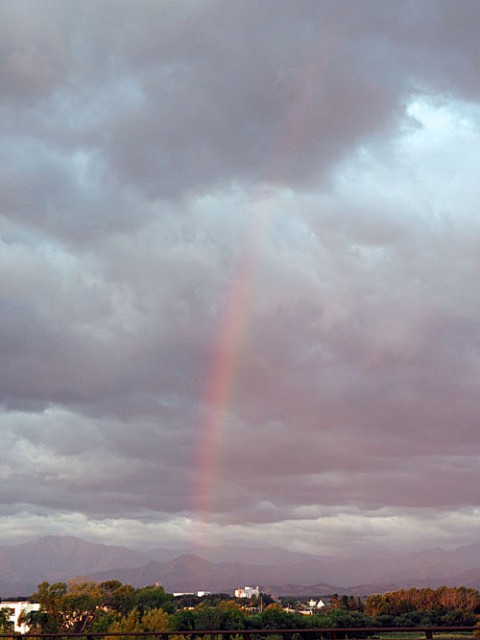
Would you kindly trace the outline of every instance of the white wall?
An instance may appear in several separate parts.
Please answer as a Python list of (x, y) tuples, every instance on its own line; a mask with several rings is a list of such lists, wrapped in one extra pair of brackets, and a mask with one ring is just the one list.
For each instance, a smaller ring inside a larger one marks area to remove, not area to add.
[(20, 614), (24, 611), (28, 613), (32, 611), (36, 611), (40, 610), (40, 604), (36, 603), (32, 603), (25, 601), (0, 601), (0, 609), (9, 609), (11, 612), (10, 619), (14, 624), (14, 631), (18, 633), (25, 633), (28, 631), (28, 627), (25, 623), (19, 624), (18, 621)]

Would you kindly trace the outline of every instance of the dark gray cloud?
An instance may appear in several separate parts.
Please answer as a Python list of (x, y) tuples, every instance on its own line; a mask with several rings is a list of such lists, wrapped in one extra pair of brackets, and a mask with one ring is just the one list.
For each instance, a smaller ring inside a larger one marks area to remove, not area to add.
[(2, 538), (61, 530), (124, 543), (176, 543), (202, 534), (220, 540), (281, 543), (312, 550), (382, 539), (397, 544), (430, 543), (470, 542), (477, 512), (479, 341), (477, 171), (480, 152), (478, 89), (478, 4), (474, 2), (397, 3), (295, 2), (84, 2), (74, 6), (48, 0), (0, 6), (0, 66), (0, 429), (5, 446), (0, 456)]

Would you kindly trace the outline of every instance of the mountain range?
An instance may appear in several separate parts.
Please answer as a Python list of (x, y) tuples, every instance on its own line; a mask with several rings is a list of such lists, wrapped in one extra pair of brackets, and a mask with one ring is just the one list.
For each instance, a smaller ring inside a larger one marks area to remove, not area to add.
[(44, 579), (51, 583), (80, 577), (99, 581), (114, 578), (137, 587), (158, 582), (171, 592), (195, 592), (199, 590), (231, 593), (237, 586), (258, 585), (265, 591), (279, 595), (310, 595), (335, 593), (362, 595), (413, 586), (420, 587), (455, 586), (462, 585), (480, 589), (480, 543), (451, 550), (432, 548), (409, 554), (396, 553), (359, 557), (345, 556), (334, 558), (310, 555), (277, 548), (252, 548), (229, 546), (196, 549), (194, 554), (190, 549), (155, 549), (140, 551), (113, 545), (98, 544), (67, 536), (46, 536), (26, 543), (0, 546), (0, 594), (2, 598), (30, 595)]

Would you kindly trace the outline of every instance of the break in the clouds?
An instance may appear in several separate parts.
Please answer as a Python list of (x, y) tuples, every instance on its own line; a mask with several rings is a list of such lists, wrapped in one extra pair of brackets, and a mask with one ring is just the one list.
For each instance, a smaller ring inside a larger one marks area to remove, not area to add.
[(38, 534), (66, 532), (105, 542), (151, 546), (217, 542), (288, 545), (298, 550), (335, 554), (338, 549), (468, 543), (478, 538), (479, 410), (480, 235), (478, 169), (480, 165), (479, 6), (477, 2), (345, 2), (95, 1), (76, 3), (23, 0), (0, 4), (0, 431), (0, 536), (9, 542)]

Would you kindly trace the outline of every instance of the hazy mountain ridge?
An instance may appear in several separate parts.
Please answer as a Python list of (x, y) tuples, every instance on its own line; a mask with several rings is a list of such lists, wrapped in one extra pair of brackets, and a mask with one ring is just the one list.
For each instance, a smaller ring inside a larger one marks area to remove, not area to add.
[(29, 542), (16, 545), (0, 547), (0, 596), (23, 595), (30, 595), (42, 580), (52, 582), (61, 581), (101, 569), (105, 570), (117, 567), (138, 566), (148, 561), (148, 556), (125, 547), (92, 543), (70, 536), (45, 536)]
[[(46, 536), (27, 543), (0, 547), (0, 596), (5, 597), (20, 595), (30, 595), (41, 581), (64, 581), (77, 577), (99, 580), (114, 578), (138, 586), (159, 582), (169, 591), (192, 591), (203, 590), (231, 592), (238, 586), (259, 585), (267, 591), (281, 595), (309, 595), (334, 592), (361, 595), (413, 586), (420, 587), (457, 586), (463, 584), (480, 590), (480, 543), (449, 550), (433, 548), (405, 555), (398, 554), (355, 557), (328, 558), (293, 552), (274, 547), (270, 549), (250, 549), (236, 546), (199, 549), (195, 554), (169, 549), (154, 549), (145, 553), (123, 547), (92, 543), (70, 536)], [(160, 557), (170, 557), (163, 562)]]
[(169, 591), (189, 591), (206, 590), (216, 592), (232, 592), (235, 588), (246, 584), (255, 585), (282, 581), (287, 574), (286, 565), (270, 566), (238, 562), (214, 563), (192, 554), (186, 554), (164, 563), (153, 561), (142, 567), (106, 572), (97, 572), (88, 577), (97, 580), (105, 580), (115, 577), (134, 586), (140, 586), (147, 583), (159, 582)]
[(219, 545), (221, 546), (204, 547), (196, 548), (191, 550), (181, 549), (171, 549), (155, 548), (148, 552), (149, 556), (161, 562), (164, 562), (189, 553), (205, 559), (211, 562), (231, 562), (233, 558), (235, 562), (244, 562), (249, 564), (266, 565), (271, 565), (277, 563), (310, 561), (318, 557), (299, 552), (294, 552), (278, 547), (244, 547), (237, 545)]

